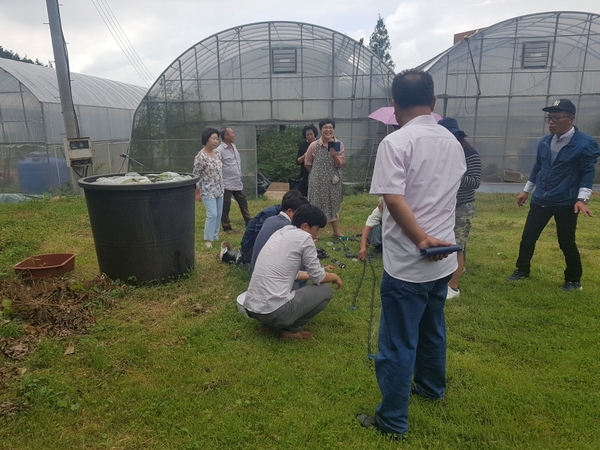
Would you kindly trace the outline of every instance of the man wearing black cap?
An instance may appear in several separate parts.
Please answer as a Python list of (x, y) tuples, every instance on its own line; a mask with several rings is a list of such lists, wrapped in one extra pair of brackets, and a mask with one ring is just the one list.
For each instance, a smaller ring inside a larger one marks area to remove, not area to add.
[(538, 145), (536, 160), (528, 181), (516, 201), (521, 207), (533, 190), (530, 208), (522, 235), (515, 272), (507, 279), (511, 281), (517, 281), (530, 276), (530, 262), (534, 252), (537, 239), (551, 218), (555, 219), (559, 245), (565, 257), (566, 267), (564, 273), (565, 283), (560, 287), (565, 292), (581, 290), (582, 265), (580, 255), (575, 241), (577, 218), (580, 212), (589, 217), (594, 217), (586, 205), (590, 199), (595, 172), (595, 165), (600, 152), (596, 141), (573, 125), (576, 111), (575, 105), (569, 99), (559, 99), (542, 110), (548, 113), (546, 119), (551, 134), (543, 138)]

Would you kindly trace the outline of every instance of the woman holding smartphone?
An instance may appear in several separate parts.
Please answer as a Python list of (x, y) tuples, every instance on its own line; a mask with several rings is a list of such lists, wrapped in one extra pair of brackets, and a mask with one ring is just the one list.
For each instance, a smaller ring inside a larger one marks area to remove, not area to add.
[(311, 204), (320, 208), (326, 216), (328, 221), (331, 225), (334, 237), (340, 237), (342, 234), (339, 227), (339, 211), (341, 206), (343, 189), (340, 170), (345, 161), (344, 150), (344, 144), (334, 137), (335, 123), (332, 119), (324, 119), (319, 124), (321, 138), (311, 143), (306, 153), (304, 164), (310, 173), (308, 189), (308, 198)]
[(212, 249), (212, 241), (217, 241), (219, 237), (219, 230), (223, 204), (224, 187), (222, 171), (222, 165), (217, 148), (220, 143), (218, 130), (213, 128), (208, 128), (203, 131), (201, 141), (204, 146), (196, 156), (194, 162), (193, 173), (200, 176), (197, 186), (206, 211), (206, 219), (204, 229), (204, 234), (205, 246)]

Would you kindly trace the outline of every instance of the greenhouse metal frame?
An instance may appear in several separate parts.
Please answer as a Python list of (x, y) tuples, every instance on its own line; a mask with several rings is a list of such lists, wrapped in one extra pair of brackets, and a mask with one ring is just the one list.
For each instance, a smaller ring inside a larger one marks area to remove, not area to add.
[(244, 180), (248, 195), (256, 195), (256, 142), (257, 128), (268, 126), (302, 126), (332, 117), (336, 122), (336, 136), (344, 142), (347, 154), (345, 181), (364, 180), (366, 163), (373, 144), (373, 138), (382, 126), (366, 116), (375, 109), (392, 104), (389, 90), (394, 74), (392, 69), (360, 42), (333, 30), (310, 24), (297, 22), (261, 22), (231, 28), (211, 36), (192, 46), (170, 64), (149, 90), (136, 112), (132, 134), (132, 157), (152, 169), (190, 170), (194, 157), (201, 148), (200, 137), (205, 126), (231, 126), (236, 131), (236, 145), (242, 155)]
[[(548, 12), (517, 17), (478, 31), (421, 66), (433, 76), (437, 95), (436, 113), (456, 118), (481, 156), (483, 167), (483, 182), (525, 181), (533, 165), (538, 141), (549, 132), (541, 109), (559, 98), (569, 98), (577, 107), (576, 127), (599, 140), (600, 134), (600, 15), (580, 12)], [(600, 178), (597, 170), (596, 181)]]

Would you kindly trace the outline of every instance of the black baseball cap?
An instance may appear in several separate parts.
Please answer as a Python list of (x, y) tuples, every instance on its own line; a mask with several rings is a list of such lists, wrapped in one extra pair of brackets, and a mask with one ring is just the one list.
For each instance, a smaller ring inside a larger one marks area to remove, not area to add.
[(568, 99), (558, 99), (548, 106), (541, 110), (547, 112), (552, 112), (565, 111), (570, 113), (574, 115), (576, 114), (576, 108), (574, 104)]

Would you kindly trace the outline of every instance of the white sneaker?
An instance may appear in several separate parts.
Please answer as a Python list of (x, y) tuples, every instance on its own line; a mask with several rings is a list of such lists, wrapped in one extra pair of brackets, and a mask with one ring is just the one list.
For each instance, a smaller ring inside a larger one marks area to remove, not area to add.
[(447, 300), (455, 298), (460, 296), (460, 292), (459, 289), (455, 289), (448, 286), (448, 289), (446, 298)]
[(208, 248), (212, 248), (213, 246), (212, 247), (212, 242), (210, 241), (205, 241), (205, 247)]

